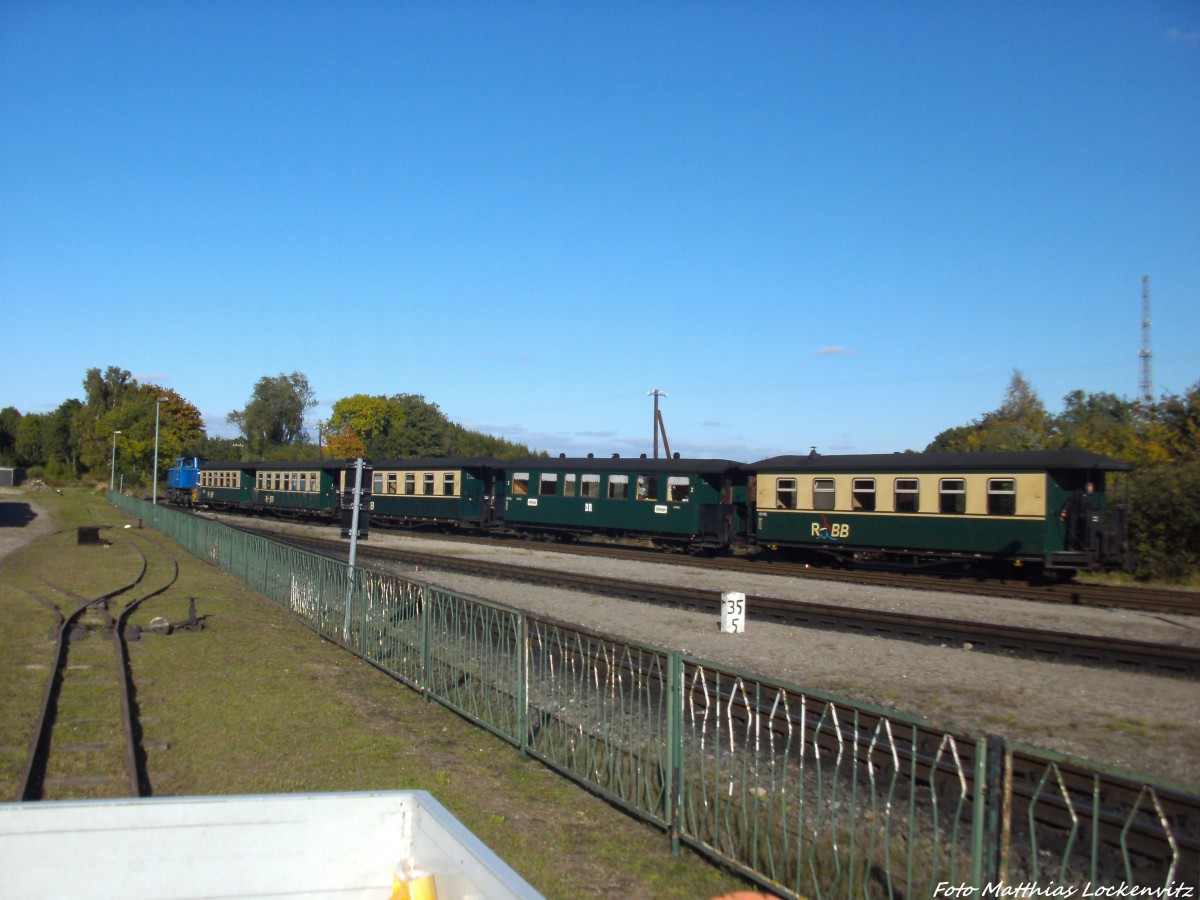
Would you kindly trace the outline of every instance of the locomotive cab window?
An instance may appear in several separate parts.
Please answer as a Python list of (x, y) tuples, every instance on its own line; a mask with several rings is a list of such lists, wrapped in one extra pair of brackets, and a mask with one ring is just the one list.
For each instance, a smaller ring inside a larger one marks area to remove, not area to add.
[(988, 515), (1007, 516), (1012, 516), (1016, 514), (1016, 480), (1009, 478), (993, 478), (988, 480), (988, 486), (987, 509)]
[(609, 499), (628, 499), (628, 475), (610, 475), (608, 480), (609, 482), (609, 488), (608, 495)]
[(776, 482), (776, 491), (777, 507), (781, 509), (797, 509), (797, 480), (794, 478), (779, 478)]
[(529, 491), (529, 484), (530, 476), (528, 472), (515, 472), (512, 478), (512, 494), (519, 496), (528, 495)]
[(690, 479), (686, 476), (668, 476), (668, 486), (669, 498), (671, 502), (687, 502), (690, 495)]
[(966, 479), (952, 478), (944, 478), (940, 480), (939, 491), (939, 512), (945, 514), (964, 514), (966, 510)]
[(894, 485), (894, 511), (901, 513), (914, 513), (919, 512), (919, 480), (911, 478), (896, 478)]
[(836, 495), (834, 478), (818, 478), (813, 480), (813, 510), (835, 510), (835, 501)]
[(581, 492), (580, 496), (586, 498), (598, 498), (600, 495), (600, 476), (597, 474), (583, 474), (582, 479)]
[(540, 477), (540, 488), (539, 493), (543, 496), (553, 496), (558, 494), (558, 478), (557, 473), (542, 473)]
[(852, 483), (852, 509), (860, 511), (874, 511), (876, 507), (876, 491), (874, 478), (853, 478)]

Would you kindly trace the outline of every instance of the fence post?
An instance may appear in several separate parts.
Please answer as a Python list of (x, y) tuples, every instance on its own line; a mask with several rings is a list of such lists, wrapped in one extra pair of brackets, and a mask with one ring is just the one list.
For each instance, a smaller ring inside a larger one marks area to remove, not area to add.
[(429, 688), (429, 675), (431, 651), (430, 646), (431, 639), (430, 602), (429, 585), (427, 584), (421, 587), (418, 601), (420, 610), (421, 630), (421, 659), (420, 680), (421, 692), (427, 704), (431, 701), (431, 694)]
[(530, 640), (527, 615), (523, 612), (518, 612), (517, 619), (519, 650), (518, 656), (517, 713), (517, 726), (519, 734), (519, 752), (522, 757), (527, 756), (529, 730), (528, 683)]
[(975, 817), (978, 848), (974, 847), (973, 874), (976, 888), (980, 891), (988, 884), (998, 884), (1000, 877), (1001, 810), (1004, 805), (1007, 782), (1005, 775), (1005, 763), (1007, 756), (1007, 746), (1003, 738), (996, 736), (988, 736), (977, 742)]
[(682, 823), (683, 753), (683, 732), (684, 690), (682, 652), (672, 651), (668, 658), (668, 707), (666, 727), (667, 758), (668, 766), (667, 778), (669, 807), (666, 811), (671, 844), (672, 855), (679, 855)]

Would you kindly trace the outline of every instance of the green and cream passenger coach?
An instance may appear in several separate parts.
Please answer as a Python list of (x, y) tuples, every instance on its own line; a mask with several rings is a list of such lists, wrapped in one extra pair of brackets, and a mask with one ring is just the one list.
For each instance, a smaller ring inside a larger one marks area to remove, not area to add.
[(824, 556), (871, 559), (1003, 561), (1065, 572), (1116, 563), (1124, 547), (1123, 519), (1109, 510), (1106, 498), (1106, 475), (1131, 468), (1126, 464), (1087, 451), (1046, 451), (823, 456), (778, 456), (746, 467), (754, 472), (755, 533), (759, 546), (800, 548)]
[(216, 510), (259, 510), (283, 516), (330, 516), (339, 508), (339, 478), (345, 462), (312, 460), (300, 462), (208, 463), (197, 473), (198, 489), (197, 504)]
[[(491, 457), (446, 457), (373, 461), (370, 508), (372, 522), (385, 526), (409, 527), (420, 526), (448, 526), (472, 528), (486, 528), (494, 524), (498, 505), (497, 488), (503, 486), (503, 463)], [(353, 473), (348, 471), (347, 478), (353, 478)]]

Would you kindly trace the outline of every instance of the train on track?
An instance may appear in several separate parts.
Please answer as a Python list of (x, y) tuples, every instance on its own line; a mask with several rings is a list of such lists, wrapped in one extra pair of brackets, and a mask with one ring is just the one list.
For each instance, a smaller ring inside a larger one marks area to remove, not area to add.
[[(1077, 571), (1118, 567), (1126, 562), (1124, 515), (1107, 500), (1106, 475), (1130, 466), (1088, 451), (1056, 451), (780, 456), (749, 464), (724, 459), (547, 457), (501, 460), (488, 457), (377, 460), (367, 463), (360, 493), (372, 525), (402, 528), (454, 528), (554, 538), (633, 537), (663, 548), (695, 553), (779, 553), (838, 563), (1025, 567), (1066, 576)], [(187, 456), (177, 460), (168, 475), (167, 501), (183, 506), (341, 521), (354, 500), (355, 461), (220, 463)]]

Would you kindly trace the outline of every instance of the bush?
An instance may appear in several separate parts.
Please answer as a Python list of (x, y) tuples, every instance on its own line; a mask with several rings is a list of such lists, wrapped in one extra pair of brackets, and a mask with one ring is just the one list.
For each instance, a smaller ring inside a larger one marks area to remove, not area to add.
[(1142, 468), (1130, 476), (1129, 532), (1134, 550), (1138, 557), (1136, 575), (1139, 579), (1178, 582), (1186, 581), (1200, 570), (1200, 460)]

